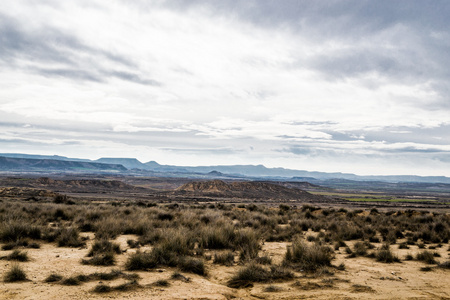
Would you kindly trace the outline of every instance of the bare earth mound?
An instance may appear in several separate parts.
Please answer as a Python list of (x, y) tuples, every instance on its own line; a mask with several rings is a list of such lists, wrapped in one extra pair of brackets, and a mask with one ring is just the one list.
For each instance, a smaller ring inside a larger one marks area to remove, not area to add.
[(319, 201), (325, 199), (325, 197), (313, 195), (303, 190), (295, 188), (291, 188), (272, 183), (256, 181), (243, 181), (227, 182), (220, 180), (211, 180), (209, 181), (196, 181), (184, 184), (175, 191), (178, 193), (185, 194), (189, 194), (193, 196), (202, 196), (227, 198), (258, 199), (273, 199), (284, 200), (299, 199), (307, 201), (308, 200), (314, 200)]

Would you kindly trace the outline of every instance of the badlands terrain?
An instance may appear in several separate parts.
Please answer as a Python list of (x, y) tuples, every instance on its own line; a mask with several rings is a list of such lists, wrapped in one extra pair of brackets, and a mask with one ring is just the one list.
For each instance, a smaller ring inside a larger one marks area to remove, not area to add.
[(0, 299), (144, 299), (434, 299), (450, 299), (450, 220), (448, 199), (445, 194), (403, 193), (389, 194), (378, 191), (354, 191), (325, 188), (305, 182), (228, 181), (214, 180), (193, 181), (187, 178), (167, 178), (68, 176), (39, 177), (35, 176), (0, 177)]

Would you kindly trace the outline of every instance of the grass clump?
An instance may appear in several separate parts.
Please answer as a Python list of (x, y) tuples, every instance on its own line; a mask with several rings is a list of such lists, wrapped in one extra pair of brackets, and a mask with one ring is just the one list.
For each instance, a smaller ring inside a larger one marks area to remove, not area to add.
[(240, 269), (237, 274), (232, 277), (227, 283), (227, 286), (233, 288), (238, 288), (249, 287), (253, 285), (253, 282), (267, 282), (275, 280), (290, 279), (294, 277), (294, 274), (288, 270), (282, 267), (278, 266), (272, 266), (268, 268), (258, 265), (254, 263), (250, 263), (250, 264)]
[(108, 253), (103, 253), (94, 255), (91, 259), (82, 259), (81, 263), (85, 265), (105, 266), (110, 266), (115, 265), (115, 256), (113, 252), (106, 252)]
[(450, 269), (450, 260), (447, 261), (439, 264), (438, 263), (438, 267), (444, 269)]
[(9, 270), (5, 273), (4, 277), (4, 281), (7, 282), (15, 282), (28, 280), (26, 274), (21, 267), (17, 264), (13, 264)]
[(204, 276), (208, 274), (207, 273), (205, 265), (203, 260), (189, 257), (184, 257), (179, 260), (178, 265), (181, 271), (188, 272)]
[(43, 281), (48, 283), (61, 281), (64, 278), (61, 275), (54, 273), (51, 274)]
[(109, 240), (103, 239), (101, 240), (96, 240), (93, 244), (88, 254), (87, 255), (88, 257), (92, 257), (96, 255), (106, 253), (110, 253), (121, 254), (122, 252), (119, 245), (115, 243), (110, 242)]
[(24, 221), (15, 220), (13, 221), (5, 221), (0, 224), (0, 242), (13, 242), (27, 238), (39, 240), (41, 237), (41, 231), (40, 227), (30, 224)]
[(323, 246), (317, 244), (309, 245), (303, 241), (298, 238), (292, 242), (292, 246), (287, 249), (283, 263), (286, 265), (292, 265), (306, 271), (314, 271), (318, 268), (324, 266), (330, 266), (332, 258), (332, 251), (329, 247)]
[(108, 285), (106, 285), (102, 283), (98, 284), (93, 290), (93, 292), (98, 293), (107, 293), (112, 291), (113, 289)]
[(435, 257), (432, 252), (426, 250), (420, 251), (422, 252), (417, 253), (416, 258), (418, 261), (422, 261), (428, 264), (435, 264), (437, 263), (435, 259)]
[(145, 252), (137, 251), (137, 252), (131, 255), (128, 259), (125, 265), (125, 269), (128, 270), (144, 270), (154, 268), (158, 265), (155, 261), (151, 252)]
[(61, 284), (65, 285), (72, 286), (80, 285), (81, 283), (81, 282), (77, 276), (74, 276), (67, 278), (62, 281)]
[(169, 287), (170, 285), (169, 281), (168, 281), (164, 279), (160, 279), (162, 280), (157, 280), (157, 281), (153, 283), (153, 285), (161, 287)]
[(60, 247), (79, 247), (84, 245), (84, 242), (80, 239), (78, 230), (74, 228), (63, 228), (59, 230), (57, 234), (58, 236), (56, 239), (59, 248)]
[(390, 247), (388, 244), (384, 244), (381, 248), (375, 255), (375, 257), (378, 262), (391, 263), (396, 262), (400, 262), (400, 259), (395, 255), (394, 255), (390, 249)]
[(25, 262), (30, 260), (28, 256), (28, 253), (24, 251), (25, 252), (23, 252), (19, 250), (14, 250), (13, 252), (6, 256), (6, 259), (9, 260), (13, 260), (18, 261)]
[(232, 251), (225, 251), (227, 252), (219, 253), (215, 253), (214, 256), (213, 263), (215, 264), (219, 264), (229, 266), (233, 265), (234, 261), (234, 255)]

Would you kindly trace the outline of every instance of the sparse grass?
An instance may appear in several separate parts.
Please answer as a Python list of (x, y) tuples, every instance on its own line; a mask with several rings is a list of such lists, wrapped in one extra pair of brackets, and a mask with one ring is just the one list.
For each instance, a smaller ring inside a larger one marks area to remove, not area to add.
[(4, 280), (5, 282), (9, 282), (26, 281), (27, 279), (26, 273), (23, 270), (20, 266), (19, 264), (12, 264), (11, 268), (6, 272), (4, 276)]
[(277, 286), (271, 285), (268, 286), (264, 288), (264, 292), (279, 292), (283, 290), (282, 288)]
[(369, 286), (365, 285), (355, 284), (353, 286), (352, 284), (351, 291), (353, 293), (374, 293), (375, 291), (374, 289)]

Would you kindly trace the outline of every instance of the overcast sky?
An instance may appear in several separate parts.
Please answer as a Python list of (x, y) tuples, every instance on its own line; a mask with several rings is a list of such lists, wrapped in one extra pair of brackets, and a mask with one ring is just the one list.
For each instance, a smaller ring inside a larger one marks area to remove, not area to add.
[(450, 0), (363, 1), (257, 0), (234, 1), (178, 0), (169, 1), (71, 0), (3, 0), (0, 6), (0, 152), (59, 155), (95, 159), (102, 157), (135, 157), (144, 162), (154, 160), (162, 164), (192, 165), (251, 164), (316, 171), (336, 171), (360, 174), (389, 174), (450, 175)]

